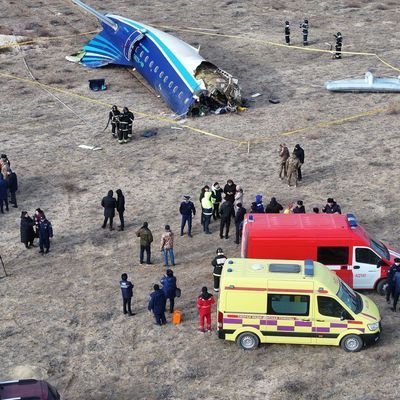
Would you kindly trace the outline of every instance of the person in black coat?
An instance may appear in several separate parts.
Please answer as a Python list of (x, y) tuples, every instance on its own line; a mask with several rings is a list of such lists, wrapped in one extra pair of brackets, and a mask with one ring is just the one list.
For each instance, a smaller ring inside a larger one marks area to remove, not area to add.
[(232, 179), (229, 179), (224, 187), (225, 199), (226, 201), (230, 201), (233, 205), (234, 203), (236, 191), (236, 183), (235, 185)]
[(39, 245), (40, 249), (39, 253), (44, 254), (44, 253), (48, 253), (50, 249), (50, 240), (53, 236), (53, 229), (51, 224), (50, 221), (45, 218), (43, 218), (39, 223)]
[(115, 192), (117, 193), (116, 208), (119, 215), (120, 223), (119, 230), (123, 231), (124, 229), (124, 216), (123, 216), (125, 209), (125, 198), (120, 188)]
[(18, 207), (17, 202), (16, 196), (16, 192), (18, 189), (18, 182), (16, 173), (13, 171), (11, 171), (11, 172), (8, 179), (9, 190), (11, 199), (10, 198), (10, 203), (13, 204), (13, 207), (16, 208)]
[(113, 219), (115, 215), (115, 211), (117, 204), (116, 200), (113, 196), (113, 191), (109, 189), (108, 195), (104, 197), (103, 198), (101, 204), (103, 206), (104, 210), (104, 221), (102, 227), (103, 229), (106, 228), (107, 223), (109, 218), (110, 222), (110, 231), (113, 230)]
[(303, 201), (299, 200), (298, 199), (296, 206), (294, 207), (292, 212), (295, 213), (303, 213), (307, 212), (305, 210), (304, 204), (303, 206)]
[(134, 284), (133, 286), (132, 282), (128, 281), (128, 275), (124, 272), (121, 276), (120, 286), (123, 300), (123, 313), (128, 315), (131, 316), (136, 314), (132, 313), (131, 306), (131, 300), (133, 296), (133, 290)]
[(8, 183), (3, 177), (2, 173), (0, 171), (0, 212), (3, 213), (4, 213), (3, 204), (4, 202), (6, 209), (6, 211), (9, 211), (8, 194)]
[(166, 277), (165, 275), (161, 278), (160, 282), (163, 286), (162, 289), (165, 295), (166, 299), (169, 299), (170, 303), (170, 313), (173, 313), (174, 309), (174, 300), (176, 296), (177, 285), (176, 282), (177, 280), (173, 273), (172, 269), (167, 269), (166, 272)]
[(283, 206), (279, 203), (277, 202), (275, 197), (272, 197), (270, 203), (266, 206), (265, 211), (265, 213), (279, 213), (283, 210)]
[(328, 214), (341, 214), (341, 208), (332, 197), (327, 199), (327, 204), (323, 207), (322, 212)]
[(235, 222), (236, 234), (235, 243), (239, 245), (240, 238), (242, 234), (243, 225), (244, 217), (247, 211), (246, 210), (242, 205), (241, 203), (238, 203), (237, 206), (238, 207), (235, 216)]
[(230, 222), (232, 213), (233, 205), (232, 201), (226, 200), (222, 203), (222, 204), (220, 208), (220, 238), (222, 239), (224, 236), (224, 229), (226, 226), (225, 239), (228, 239), (229, 235)]
[(154, 314), (155, 320), (157, 325), (161, 325), (166, 324), (165, 310), (166, 306), (166, 298), (163, 290), (161, 290), (158, 284), (155, 284), (153, 288), (154, 288), (154, 292), (150, 294), (150, 300), (148, 306), (148, 310)]
[(297, 157), (300, 162), (297, 172), (298, 174), (298, 181), (300, 181), (302, 180), (302, 176), (301, 167), (304, 163), (305, 155), (304, 149), (299, 146), (301, 145), (297, 144), (296, 144), (293, 151), (294, 155)]
[(24, 244), (27, 249), (32, 247), (33, 246), (33, 242), (35, 238), (35, 232), (33, 228), (34, 226), (34, 222), (32, 218), (30, 217), (26, 211), (22, 211), (21, 216), (20, 228), (21, 242), (24, 243)]
[(180, 235), (183, 236), (186, 223), (188, 224), (188, 237), (192, 237), (191, 231), (192, 229), (192, 216), (196, 215), (196, 210), (194, 204), (190, 200), (190, 195), (186, 195), (182, 197), (184, 197), (184, 201), (180, 203), (180, 208), (179, 210), (182, 217), (181, 222), (181, 228)]

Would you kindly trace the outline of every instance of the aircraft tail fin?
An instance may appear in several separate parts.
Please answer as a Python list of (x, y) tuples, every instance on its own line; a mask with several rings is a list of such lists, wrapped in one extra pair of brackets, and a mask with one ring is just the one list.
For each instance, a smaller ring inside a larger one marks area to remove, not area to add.
[(110, 27), (115, 31), (117, 31), (118, 27), (117, 23), (116, 23), (109, 18), (105, 15), (95, 10), (91, 7), (79, 0), (72, 0), (74, 3), (93, 15), (97, 18), (102, 22)]

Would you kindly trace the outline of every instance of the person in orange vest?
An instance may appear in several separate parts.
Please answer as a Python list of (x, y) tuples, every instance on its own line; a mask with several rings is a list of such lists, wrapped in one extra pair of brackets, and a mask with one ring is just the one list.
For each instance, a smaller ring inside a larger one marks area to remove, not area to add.
[(207, 287), (203, 287), (201, 295), (197, 298), (197, 307), (199, 311), (200, 323), (200, 331), (204, 333), (205, 329), (204, 323), (206, 319), (206, 327), (208, 332), (211, 332), (211, 309), (213, 304), (215, 304), (214, 296), (208, 292)]

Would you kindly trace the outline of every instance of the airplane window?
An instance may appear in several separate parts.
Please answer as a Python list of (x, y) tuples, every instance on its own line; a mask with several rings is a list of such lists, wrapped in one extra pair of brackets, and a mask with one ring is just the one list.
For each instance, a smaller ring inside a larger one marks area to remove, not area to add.
[(160, 72), (159, 77), (160, 78), (162, 78), (164, 76), (164, 72), (162, 72), (164, 71)]
[(151, 61), (149, 65), (150, 68), (152, 68), (154, 64), (154, 61)]
[(146, 64), (149, 58), (149, 56), (146, 56), (144, 61)]
[(144, 54), (144, 51), (141, 51), (140, 56), (140, 58), (142, 58)]
[(165, 76), (164, 81), (164, 83), (167, 83), (168, 79), (168, 76)]
[(186, 98), (184, 102), (184, 104), (186, 104), (191, 100), (188, 98)]
[(170, 88), (172, 88), (174, 84), (174, 83), (175, 82), (171, 81), (168, 86)]
[(175, 86), (173, 90), (173, 93), (176, 93), (178, 89), (178, 86)]
[(183, 92), (181, 91), (178, 96), (178, 98), (182, 98), (183, 94)]
[(156, 74), (159, 69), (159, 66), (156, 66), (154, 69), (154, 71)]
[(139, 51), (139, 47), (136, 47), (135, 52), (136, 53), (140, 52)]

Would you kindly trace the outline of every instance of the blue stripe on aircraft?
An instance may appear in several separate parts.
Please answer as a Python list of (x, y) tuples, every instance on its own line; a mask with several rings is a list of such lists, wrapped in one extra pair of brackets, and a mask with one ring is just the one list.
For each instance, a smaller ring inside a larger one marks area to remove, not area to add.
[(113, 55), (117, 58), (118, 58), (121, 56), (121, 52), (120, 51), (116, 51), (112, 48), (111, 48), (104, 43), (100, 41), (96, 40), (98, 38), (95, 38), (90, 41), (90, 45), (98, 46), (100, 48), (104, 50), (109, 51), (109, 53)]
[(112, 54), (106, 51), (99, 48), (88, 45), (87, 45), (82, 48), (86, 51), (92, 51), (98, 53), (103, 54), (107, 56), (112, 57), (114, 60), (115, 58), (116, 57)]
[(94, 40), (96, 39), (101, 41), (105, 43), (110, 47), (112, 48), (119, 53), (121, 53), (121, 50), (116, 47), (112, 42), (105, 37), (101, 35), (102, 31), (101, 33), (97, 35), (92, 39)]
[(177, 58), (170, 50), (156, 35), (139, 24), (123, 17), (118, 16), (122, 21), (136, 29), (142, 30), (146, 31), (145, 34), (156, 42), (166, 54), (172, 62), (175, 69), (180, 72), (193, 91), (198, 90), (199, 85), (191, 73), (190, 74), (187, 70)]

